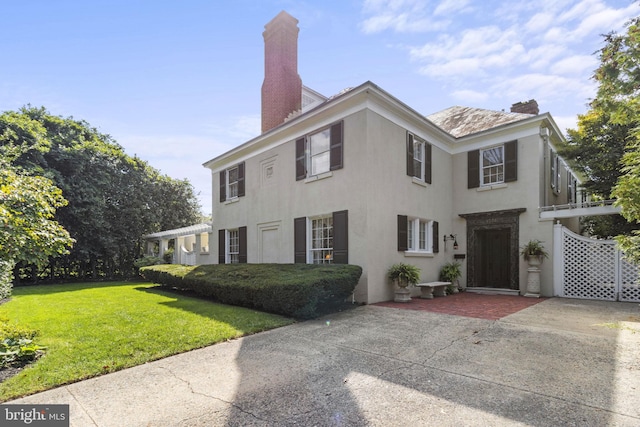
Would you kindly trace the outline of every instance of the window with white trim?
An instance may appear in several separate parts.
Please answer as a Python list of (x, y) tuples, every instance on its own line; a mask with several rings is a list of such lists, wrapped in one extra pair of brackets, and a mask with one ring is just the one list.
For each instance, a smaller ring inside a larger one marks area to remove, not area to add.
[(555, 194), (560, 193), (561, 174), (560, 169), (561, 171), (561, 160), (559, 155), (554, 151), (550, 149), (550, 184)]
[(226, 193), (227, 195), (227, 199), (230, 199), (238, 197), (238, 180), (239, 176), (238, 171), (238, 166), (237, 166), (227, 169), (227, 189)]
[(425, 156), (425, 142), (415, 137), (414, 136), (413, 149), (413, 176), (421, 180), (424, 180)]
[(407, 218), (407, 250), (417, 252), (426, 252), (430, 253), (433, 252), (433, 221), (417, 218)]
[(310, 166), (310, 175), (317, 175), (330, 171), (330, 129), (328, 128), (308, 136), (308, 146), (307, 150), (308, 156), (308, 163)]
[(570, 170), (567, 170), (567, 185), (568, 203), (573, 204), (577, 203), (577, 186), (578, 186), (576, 178)]
[(325, 264), (333, 262), (333, 219), (332, 214), (328, 216), (326, 216), (311, 218), (309, 220), (310, 239), (309, 246), (309, 251), (310, 263), (317, 264)]
[(220, 171), (219, 177), (220, 201), (222, 203), (232, 200), (236, 200), (245, 195), (245, 163), (242, 162), (236, 165)]
[(235, 263), (239, 263), (240, 245), (239, 229), (232, 229), (227, 231), (227, 246), (226, 263), (232, 264)]
[(306, 180), (309, 178), (321, 176), (326, 177), (332, 171), (343, 168), (343, 122), (339, 121), (327, 127), (296, 139), (295, 143), (296, 163), (296, 180)]
[(481, 185), (490, 185), (504, 182), (504, 146), (501, 146), (480, 150), (481, 160)]

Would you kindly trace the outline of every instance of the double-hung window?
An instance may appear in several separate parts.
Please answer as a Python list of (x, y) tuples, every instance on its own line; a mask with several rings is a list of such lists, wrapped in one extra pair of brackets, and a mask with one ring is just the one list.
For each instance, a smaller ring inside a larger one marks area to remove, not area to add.
[(504, 146), (489, 148), (481, 151), (482, 170), (481, 173), (481, 185), (490, 185), (504, 182)]
[(468, 152), (468, 165), (467, 169), (468, 177), (468, 188), (491, 187), (497, 184), (512, 182), (517, 180), (517, 140), (492, 147), (474, 150)]
[(407, 132), (407, 175), (408, 175), (424, 183), (431, 183), (431, 164), (432, 146), (420, 138), (409, 132)]
[(561, 180), (561, 160), (559, 155), (554, 151), (550, 149), (550, 183), (551, 187), (556, 194), (561, 192), (560, 186)]
[(296, 161), (296, 180), (303, 180), (308, 178), (317, 177), (343, 167), (343, 122), (340, 121), (326, 128), (316, 131), (298, 139), (295, 141)]
[(218, 232), (218, 260), (219, 264), (241, 263), (247, 263), (247, 227), (245, 226), (232, 229), (220, 229)]
[(573, 204), (577, 203), (577, 179), (570, 170), (567, 170), (567, 191), (568, 203)]
[(233, 264), (234, 263), (239, 263), (239, 229), (233, 230), (228, 230), (227, 235), (227, 263)]
[(332, 215), (310, 219), (310, 261), (314, 264), (324, 264), (333, 262), (333, 220)]
[(245, 163), (243, 162), (219, 172), (219, 176), (220, 202), (229, 201), (245, 195)]
[(310, 175), (318, 175), (322, 173), (329, 172), (330, 168), (330, 130), (329, 128), (308, 136), (308, 157), (307, 161), (310, 166)]
[(345, 209), (328, 215), (294, 218), (294, 263), (302, 263), (325, 264), (331, 263), (342, 264), (348, 264), (348, 213)]
[(437, 253), (439, 249), (438, 244), (438, 222), (431, 220), (421, 218), (398, 215), (398, 250), (413, 253)]
[(238, 197), (238, 167), (236, 166), (227, 170), (228, 181), (227, 182), (227, 198), (231, 199), (232, 198)]

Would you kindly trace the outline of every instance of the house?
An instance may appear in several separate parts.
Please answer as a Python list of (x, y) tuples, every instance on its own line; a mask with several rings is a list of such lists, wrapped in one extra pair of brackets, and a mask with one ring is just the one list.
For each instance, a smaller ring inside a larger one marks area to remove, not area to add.
[[(535, 100), (513, 104), (509, 112), (455, 106), (426, 117), (370, 81), (327, 98), (303, 85), (297, 71), (298, 20), (283, 11), (264, 27), (265, 75), (262, 90), (262, 134), (203, 164), (211, 170), (215, 196), (212, 201), (213, 231), (210, 242), (216, 263), (351, 263), (363, 267), (363, 274), (353, 296), (358, 302), (371, 303), (393, 299), (393, 290), (385, 273), (392, 264), (404, 261), (420, 267), (423, 281), (437, 281), (441, 266), (456, 259), (464, 265), (461, 283), (470, 290), (491, 288), (523, 294), (527, 279), (527, 265), (519, 254), (519, 248), (531, 239), (541, 240), (551, 251), (555, 219), (577, 232), (579, 226), (577, 217), (541, 216), (541, 207), (576, 204), (581, 198), (578, 179), (555, 151), (564, 137), (549, 113), (540, 113)], [(543, 263), (541, 294), (553, 295), (553, 264)]]

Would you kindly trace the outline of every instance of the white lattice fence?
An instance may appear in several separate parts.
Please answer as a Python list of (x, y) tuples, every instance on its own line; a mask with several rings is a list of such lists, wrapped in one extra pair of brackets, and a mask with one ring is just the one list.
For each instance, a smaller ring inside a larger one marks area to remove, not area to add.
[(555, 294), (566, 297), (603, 300), (640, 301), (640, 291), (639, 272), (636, 266), (625, 261), (613, 240), (597, 240), (583, 237), (572, 232), (560, 225), (556, 225), (554, 240), (554, 284)]

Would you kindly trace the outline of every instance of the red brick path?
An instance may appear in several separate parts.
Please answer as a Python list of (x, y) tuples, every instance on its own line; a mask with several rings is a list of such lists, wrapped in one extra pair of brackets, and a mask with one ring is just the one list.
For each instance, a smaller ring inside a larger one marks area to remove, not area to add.
[(433, 299), (422, 299), (415, 296), (409, 303), (398, 303), (391, 301), (378, 303), (373, 305), (403, 309), (418, 310), (491, 320), (497, 320), (506, 316), (512, 314), (536, 304), (547, 298), (530, 298), (521, 296), (507, 295), (491, 295), (464, 292), (443, 297), (437, 297)]

